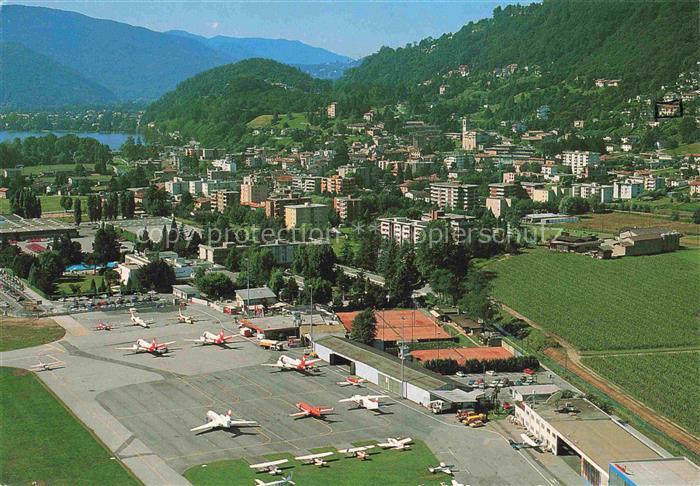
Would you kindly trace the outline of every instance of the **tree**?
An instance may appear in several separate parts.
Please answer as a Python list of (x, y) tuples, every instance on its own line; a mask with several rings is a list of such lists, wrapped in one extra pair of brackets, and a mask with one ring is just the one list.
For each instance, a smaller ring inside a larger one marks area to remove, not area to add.
[(92, 256), (96, 263), (103, 264), (113, 261), (118, 261), (120, 256), (119, 244), (114, 227), (110, 225), (105, 226), (104, 224), (96, 232), (93, 244), (93, 251)]
[(56, 251), (62, 259), (64, 266), (68, 266), (74, 264), (81, 263), (83, 259), (81, 244), (78, 242), (73, 242), (68, 233), (64, 233), (63, 235), (54, 237), (52, 246), (52, 250)]
[(419, 273), (414, 263), (414, 254), (412, 249), (409, 245), (405, 245), (399, 250), (397, 267), (387, 283), (387, 287), (389, 298), (393, 305), (398, 306), (410, 306), (412, 299), (412, 294), (416, 284), (419, 280)]
[(311, 291), (313, 288), (313, 303), (326, 304), (332, 300), (332, 286), (329, 281), (318, 278), (305, 279), (305, 283), (302, 298), (304, 303), (311, 303)]
[(158, 292), (164, 293), (172, 291), (172, 286), (175, 282), (175, 274), (173, 269), (168, 263), (161, 259), (157, 259), (136, 270), (135, 275), (135, 284), (138, 288), (146, 290), (154, 290)]
[(276, 294), (279, 295), (282, 290), (285, 286), (284, 276), (282, 271), (279, 269), (274, 269), (271, 274), (269, 285), (270, 289)]
[(687, 144), (692, 142), (697, 141), (700, 136), (698, 136), (698, 130), (696, 122), (694, 117), (688, 116), (684, 116), (681, 120), (679, 124), (678, 131), (682, 142)]
[(354, 318), (350, 334), (350, 338), (355, 341), (369, 345), (372, 345), (376, 335), (377, 329), (377, 325), (374, 310), (369, 307), (361, 312)]
[(134, 217), (135, 207), (135, 203), (134, 192), (126, 190), (122, 192), (119, 200), (120, 206), (120, 211), (123, 218), (127, 219), (131, 219)]
[(81, 285), (79, 284), (69, 284), (69, 288), (70, 288), (73, 295), (78, 295), (79, 292), (80, 294), (81, 289)]
[(97, 295), (98, 292), (97, 287), (94, 279), (91, 280), (90, 290), (90, 294), (95, 295)]
[(700, 224), (700, 208), (698, 208), (694, 210), (692, 218), (694, 224)]
[(296, 281), (293, 277), (289, 277), (286, 281), (286, 285), (282, 290), (280, 294), (280, 299), (286, 302), (291, 303), (295, 303), (298, 298), (299, 294), (299, 289), (298, 285)]
[(109, 193), (106, 199), (104, 207), (104, 215), (105, 219), (114, 219), (118, 216), (119, 208), (119, 198), (117, 193), (113, 192)]
[(29, 272), (29, 280), (31, 284), (48, 294), (53, 292), (54, 285), (56, 280), (61, 277), (65, 269), (61, 258), (57, 252), (53, 251), (46, 251), (39, 256)]
[(473, 319), (481, 319), (486, 321), (492, 318), (495, 313), (494, 307), (490, 297), (490, 286), (486, 276), (480, 272), (475, 271), (470, 273), (463, 285), (463, 295), (458, 303), (460, 311)]
[(82, 211), (81, 202), (80, 198), (76, 198), (74, 204), (74, 220), (76, 225), (78, 226), (81, 224), (82, 220)]
[(589, 211), (590, 207), (588, 200), (584, 198), (571, 196), (564, 196), (560, 202), (559, 211), (564, 214), (572, 215), (577, 214), (581, 214), (585, 213)]
[(208, 296), (218, 300), (225, 297), (231, 296), (235, 290), (235, 286), (228, 276), (220, 272), (209, 272), (196, 277), (194, 282), (196, 286), (200, 291)]
[(21, 189), (16, 191), (10, 202), (11, 210), (13, 213), (28, 219), (41, 217), (42, 210), (41, 207), (41, 202), (31, 187), (22, 187)]
[(159, 189), (154, 186), (149, 186), (145, 192), (143, 200), (143, 207), (146, 213), (155, 216), (165, 216), (170, 214), (170, 203), (168, 197), (168, 193), (163, 189)]
[(62, 208), (66, 211), (70, 210), (72, 208), (73, 204), (73, 200), (70, 196), (66, 195), (62, 195), (60, 200), (60, 204)]

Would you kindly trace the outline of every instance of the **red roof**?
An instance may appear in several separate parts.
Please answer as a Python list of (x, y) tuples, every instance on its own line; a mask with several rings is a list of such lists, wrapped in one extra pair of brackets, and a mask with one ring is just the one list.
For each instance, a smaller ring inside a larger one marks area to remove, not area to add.
[(512, 357), (512, 354), (504, 348), (500, 347), (475, 347), (473, 348), (456, 348), (440, 349), (420, 350), (412, 351), (411, 355), (418, 360), (423, 361), (434, 359), (455, 359), (460, 365), (469, 359), (476, 359), (480, 361), (487, 361), (497, 359), (506, 359)]
[(29, 243), (26, 248), (30, 251), (36, 253), (40, 253), (46, 251), (46, 247), (37, 243)]

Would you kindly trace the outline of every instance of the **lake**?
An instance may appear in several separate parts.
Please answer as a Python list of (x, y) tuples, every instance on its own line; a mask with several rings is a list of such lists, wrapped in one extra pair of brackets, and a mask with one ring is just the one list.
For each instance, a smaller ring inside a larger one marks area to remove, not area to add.
[(93, 138), (104, 144), (108, 145), (113, 150), (118, 150), (130, 135), (137, 139), (138, 135), (123, 133), (107, 133), (85, 132), (72, 132), (50, 131), (33, 132), (31, 131), (0, 131), (0, 142), (10, 141), (16, 138), (24, 139), (30, 137), (41, 137), (51, 133), (59, 137), (68, 134), (72, 134), (81, 137)]

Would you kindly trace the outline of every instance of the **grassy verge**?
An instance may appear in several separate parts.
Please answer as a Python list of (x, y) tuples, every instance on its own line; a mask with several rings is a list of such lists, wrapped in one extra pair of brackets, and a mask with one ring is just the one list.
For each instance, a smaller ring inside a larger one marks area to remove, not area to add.
[(91, 282), (95, 280), (95, 284), (98, 289), (101, 282), (102, 282), (103, 276), (96, 274), (95, 275), (89, 274), (82, 274), (78, 275), (65, 275), (57, 280), (55, 293), (70, 296), (74, 295), (73, 291), (71, 290), (70, 285), (80, 285), (80, 293), (88, 293), (91, 289)]
[(34, 374), (13, 368), (0, 368), (0, 388), (5, 392), (0, 394), (0, 412), (2, 419), (2, 446), (0, 450), (0, 483), (5, 484), (40, 484), (67, 485), (84, 484), (117, 485), (140, 484), (117, 460), (111, 459), (111, 454), (54, 396), (45, 389)]
[[(439, 463), (425, 443), (417, 442), (410, 451), (400, 451), (371, 449), (371, 460), (362, 461), (352, 458), (346, 458), (339, 454), (332, 456), (328, 462), (329, 467), (323, 468), (302, 464), (294, 460), (292, 454), (276, 454), (265, 457), (269, 460), (289, 459), (289, 463), (283, 465), (284, 475), (293, 474), (293, 481), (305, 486), (325, 486), (330, 484), (348, 486), (369, 486), (379, 484), (386, 486), (402, 486), (410, 484), (418, 484), (438, 486), (442, 481), (449, 481), (449, 477), (443, 474), (434, 475), (428, 472), (427, 467)], [(199, 466), (188, 469), (183, 475), (195, 485), (212, 485), (233, 484), (231, 479), (235, 477), (235, 484), (252, 484), (256, 478), (267, 482), (272, 480), (268, 474), (257, 474), (249, 468), (248, 462), (241, 460), (215, 462), (204, 467)]]
[(51, 319), (40, 319), (18, 318), (2, 317), (0, 320), (0, 352), (35, 346), (46, 343), (55, 341), (63, 337), (66, 331)]

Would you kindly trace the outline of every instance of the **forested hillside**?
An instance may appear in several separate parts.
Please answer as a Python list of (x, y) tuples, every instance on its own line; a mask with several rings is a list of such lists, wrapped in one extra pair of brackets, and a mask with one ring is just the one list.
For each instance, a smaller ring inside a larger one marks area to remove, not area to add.
[[(58, 64), (46, 57), (18, 44), (10, 43), (0, 43), (0, 109), (11, 109), (16, 107), (43, 108), (52, 108), (60, 106), (107, 103), (115, 100), (114, 93), (74, 71)], [(36, 73), (43, 73), (40, 77)]]
[(587, 76), (591, 78), (623, 78), (628, 85), (637, 85), (641, 89), (657, 86), (675, 78), (676, 74), (695, 65), (698, 53), (698, 1), (683, 1), (663, 2), (546, 0), (540, 5), (497, 7), (492, 18), (468, 24), (454, 34), (446, 34), (438, 39), (427, 38), (407, 48), (383, 48), (377, 54), (367, 57), (359, 67), (348, 71), (345, 77), (349, 81), (386, 84), (417, 83), (456, 68), (461, 64), (468, 64), (472, 71), (490, 70), (514, 63), (524, 66), (539, 66), (556, 80)]
[(232, 146), (244, 134), (246, 123), (261, 114), (311, 111), (319, 107), (324, 93), (332, 87), (329, 82), (316, 79), (292, 67), (268, 60), (254, 59), (212, 69), (183, 82), (173, 91), (148, 107), (143, 119), (144, 124), (155, 120), (162, 134), (177, 130), (206, 144)]

